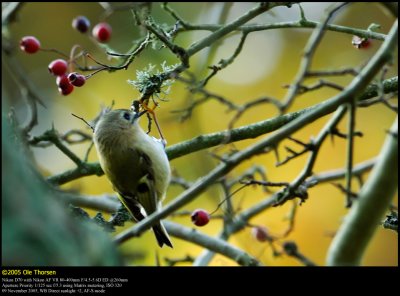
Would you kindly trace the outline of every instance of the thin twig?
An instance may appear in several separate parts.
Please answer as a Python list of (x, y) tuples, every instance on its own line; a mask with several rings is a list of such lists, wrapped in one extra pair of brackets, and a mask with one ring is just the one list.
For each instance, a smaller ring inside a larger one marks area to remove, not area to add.
[(330, 11), (325, 18), (324, 21), (319, 24), (313, 32), (304, 50), (303, 58), (302, 59), (299, 70), (293, 83), (283, 101), (284, 101), (281, 112), (284, 113), (290, 107), (298, 92), (301, 84), (305, 77), (306, 77), (310, 67), (312, 59), (319, 44), (322, 39), (325, 29), (328, 23), (335, 13), (349, 3), (343, 3), (338, 6)]
[(349, 102), (348, 107), (348, 132), (347, 145), (346, 168), (346, 193), (347, 191), (346, 206), (347, 208), (351, 207), (353, 196), (349, 193), (353, 192), (351, 191), (352, 171), (353, 163), (354, 143), (355, 139), (354, 138), (355, 121), (356, 111), (355, 100), (354, 99)]
[(71, 115), (83, 121), (87, 126), (91, 128), (94, 133), (95, 131), (95, 130), (93, 126), (88, 123), (85, 119), (76, 115), (72, 113), (71, 114)]

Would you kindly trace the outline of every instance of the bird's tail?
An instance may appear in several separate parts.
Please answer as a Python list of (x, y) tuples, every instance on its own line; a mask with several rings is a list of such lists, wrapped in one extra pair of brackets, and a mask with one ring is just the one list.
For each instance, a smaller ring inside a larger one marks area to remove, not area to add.
[(161, 221), (159, 223), (154, 226), (153, 225), (153, 230), (158, 243), (161, 248), (164, 244), (165, 244), (170, 247), (173, 248), (173, 246), (171, 242), (168, 234)]

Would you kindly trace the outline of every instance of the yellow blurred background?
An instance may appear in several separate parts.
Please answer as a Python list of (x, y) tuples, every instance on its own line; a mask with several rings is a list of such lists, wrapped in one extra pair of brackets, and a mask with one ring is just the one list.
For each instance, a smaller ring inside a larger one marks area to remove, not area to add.
[[(26, 70), (26, 76), (35, 83), (48, 109), (39, 107), (39, 124), (31, 133), (38, 135), (53, 125), (61, 134), (72, 129), (86, 129), (82, 122), (72, 117), (71, 112), (89, 120), (96, 116), (101, 105), (110, 105), (114, 99), (116, 108), (128, 108), (133, 100), (139, 98), (139, 93), (126, 81), (136, 79), (136, 70), (142, 70), (150, 63), (160, 68), (163, 61), (170, 65), (179, 62), (167, 49), (157, 50), (148, 49), (133, 62), (127, 71), (102, 72), (90, 78), (82, 88), (77, 88), (68, 96), (59, 96), (54, 78), (48, 73), (47, 66), (58, 55), (46, 52), (28, 55), (18, 50), (16, 57)], [(250, 34), (241, 53), (232, 65), (223, 70), (210, 81), (206, 88), (240, 105), (259, 97), (266, 96), (282, 99), (288, 90), (283, 86), (291, 83), (297, 72), (303, 50), (312, 29), (274, 29)], [(71, 27), (72, 19), (78, 15), (84, 15), (89, 18), (93, 27), (100, 19), (104, 9), (97, 3), (26, 3), (19, 12), (17, 21), (10, 25), (10, 35), (15, 42), (25, 35), (37, 36), (44, 48), (54, 48), (67, 53), (77, 43), (103, 63), (114, 63), (106, 58), (104, 51), (91, 40)], [(347, 212), (344, 195), (331, 184), (323, 184), (310, 189), (308, 200), (298, 208), (294, 230), (287, 239), (295, 241), (303, 254), (319, 265), (323, 265), (332, 235), (338, 228)], [(175, 82), (165, 102), (161, 102), (157, 115), (169, 146), (200, 135), (225, 130), (235, 113), (227, 111), (227, 107), (213, 100), (197, 107), (188, 121), (180, 122), (180, 114), (172, 111), (186, 108), (199, 97), (190, 93), (182, 83)], [(374, 40), (369, 50), (358, 50), (351, 46), (351, 35), (327, 31), (312, 63), (312, 70), (337, 69), (362, 66), (369, 60), (382, 43)], [(395, 117), (395, 113), (378, 103), (370, 108), (358, 108), (356, 128), (365, 135), (355, 140), (354, 164), (373, 158), (379, 153), (385, 136)], [(173, 238), (174, 249), (158, 249), (152, 233), (148, 232), (141, 237), (130, 240), (119, 247), (124, 254), (143, 252), (146, 257), (127, 263), (138, 265), (154, 265), (156, 252), (162, 258), (179, 258), (187, 255), (198, 256), (203, 250), (198, 246)], [(233, 20), (253, 7), (254, 3), (174, 3), (170, 6), (191, 24), (217, 23), (221, 12), (227, 8), (226, 22)], [(394, 20), (380, 4), (356, 3), (342, 9), (332, 23), (363, 29), (375, 22), (381, 25), (380, 33), (387, 34)], [(276, 159), (272, 153), (247, 160), (229, 174), (227, 178), (234, 178), (254, 165), (263, 166), (270, 181), (291, 181), (301, 172), (308, 156), (300, 157), (281, 167), (275, 167)], [(396, 233), (379, 227), (367, 251), (363, 265), (398, 266), (398, 238)], [(209, 72), (207, 67), (231, 56), (236, 48), (241, 35), (235, 34), (226, 38), (214, 46), (201, 51), (190, 60), (190, 71), (202, 80)], [(117, 52), (126, 52), (141, 35), (141, 29), (135, 25), (130, 10), (114, 12), (107, 20), (113, 28), (113, 35), (109, 45)], [(228, 241), (261, 260), (266, 265), (302, 265), (289, 256), (273, 257), (269, 244), (259, 242), (252, 236), (250, 228), (245, 228)], [(193, 181), (209, 172), (218, 162), (210, 156), (210, 149), (176, 159), (171, 162), (172, 169), (188, 181)], [(54, 147), (33, 149), (38, 166), (47, 177), (75, 167), (72, 161)], [(344, 167), (346, 159), (346, 141), (335, 137), (334, 145), (328, 140), (323, 146), (314, 169), (315, 173)], [(269, 209), (252, 219), (250, 223), (265, 226), (275, 235), (283, 233), (287, 227), (286, 217), (292, 207), (290, 202), (283, 206)], [(94, 195), (113, 192), (106, 177), (90, 176), (67, 184), (62, 188), (78, 190), (84, 194)], [(182, 210), (206, 209), (211, 213), (224, 197), (220, 187), (214, 185)], [(251, 23), (274, 23), (299, 19), (299, 8), (295, 5), (291, 8), (277, 8), (251, 21)], [(245, 209), (268, 197), (260, 188), (248, 187), (232, 197), (234, 206)], [(234, 126), (242, 126), (276, 116), (277, 112), (273, 106), (267, 104), (248, 110)], [(324, 88), (298, 97), (289, 112), (322, 102), (338, 92)], [(305, 142), (316, 136), (330, 117), (325, 116), (292, 136)], [(306, 18), (319, 22), (329, 3), (302, 3)], [(180, 34), (175, 41), (179, 46), (186, 47), (210, 33), (193, 31)], [(174, 25), (174, 20), (155, 2), (152, 6), (152, 14), (156, 22)], [(221, 231), (222, 221), (214, 218), (209, 224), (197, 230), (213, 236)], [(9, 104), (14, 106), (21, 123), (27, 116), (25, 101), (14, 101)], [(302, 147), (285, 140), (279, 147), (280, 157), (286, 158), (285, 144), (298, 151)], [(174, 199), (183, 189), (171, 185), (164, 205)], [(71, 150), (83, 158), (90, 143), (71, 146)], [(210, 265), (236, 265), (233, 261), (217, 255)], [(326, 78), (345, 87), (351, 81), (352, 76)], [(167, 218), (193, 228), (189, 216)], [(260, 138), (234, 143), (235, 148), (242, 149), (256, 142)], [(6, 77), (1, 80), (7, 91), (14, 92), (11, 80)], [(386, 77), (397, 76), (397, 56)], [(346, 131), (346, 119), (338, 125), (342, 133)], [(88, 160), (97, 161), (96, 153), (92, 151)], [(230, 145), (216, 153), (229, 152)], [(308, 79), (307, 84), (313, 84), (318, 80)], [(353, 190), (358, 192), (358, 184), (354, 182)], [(145, 129), (147, 121), (142, 120), (142, 124)], [(126, 223), (125, 228), (130, 227), (133, 223)], [(152, 135), (158, 136), (153, 128)], [(397, 206), (397, 196), (393, 202)]]

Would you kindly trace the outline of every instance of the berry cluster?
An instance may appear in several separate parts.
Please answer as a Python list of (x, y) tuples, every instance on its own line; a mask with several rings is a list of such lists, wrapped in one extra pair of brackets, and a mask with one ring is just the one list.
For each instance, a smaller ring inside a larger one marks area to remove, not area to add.
[(62, 59), (56, 59), (49, 64), (48, 69), (50, 73), (57, 77), (56, 82), (59, 91), (62, 95), (66, 95), (70, 94), (73, 90), (75, 85), (79, 87), (85, 83), (86, 78), (82, 75), (77, 73), (73, 73), (67, 74), (68, 66), (68, 62)]
[[(70, 60), (58, 59), (52, 61), (48, 66), (49, 73), (56, 76), (56, 82), (60, 94), (67, 95), (71, 93), (75, 87), (80, 87), (84, 85), (86, 81), (90, 76), (83, 75), (77, 72), (73, 72), (74, 62), (75, 62), (72, 57)], [(55, 50), (48, 50), (41, 48), (41, 44), (37, 38), (33, 36), (25, 36), (20, 41), (20, 49), (29, 54), (33, 54), (39, 51), (39, 50), (59, 52)], [(105, 43), (109, 41), (111, 37), (112, 29), (108, 23), (100, 22), (92, 29), (92, 35), (98, 42)], [(82, 33), (87, 33), (90, 27), (90, 21), (84, 16), (78, 16), (72, 20), (72, 27)], [(71, 71), (67, 72), (69, 68)]]
[[(95, 26), (94, 27), (92, 31), (92, 35), (97, 41), (102, 43), (106, 43), (110, 40), (112, 31), (112, 30), (111, 26), (107, 23), (103, 22), (100, 23), (99, 23)], [(72, 26), (74, 28), (80, 32), (82, 33), (86, 33), (90, 27), (90, 21), (84, 16), (77, 16), (77, 17), (73, 19)]]

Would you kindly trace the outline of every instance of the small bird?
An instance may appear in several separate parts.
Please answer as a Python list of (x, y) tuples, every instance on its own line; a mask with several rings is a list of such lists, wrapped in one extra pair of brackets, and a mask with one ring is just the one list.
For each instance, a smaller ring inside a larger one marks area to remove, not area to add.
[[(158, 211), (161, 207), (161, 203), (165, 196), (171, 177), (171, 172), (169, 163), (163, 143), (155, 138), (148, 135), (144, 131), (139, 125), (139, 118), (144, 113), (137, 113), (131, 110), (123, 109), (117, 109), (105, 113), (99, 120), (95, 126), (94, 131), (94, 142), (102, 169), (112, 184), (120, 199), (123, 204), (129, 211), (136, 221), (141, 221), (146, 216)], [(160, 248), (165, 244), (170, 247), (173, 247), (167, 232), (162, 223), (160, 221), (152, 227)]]

